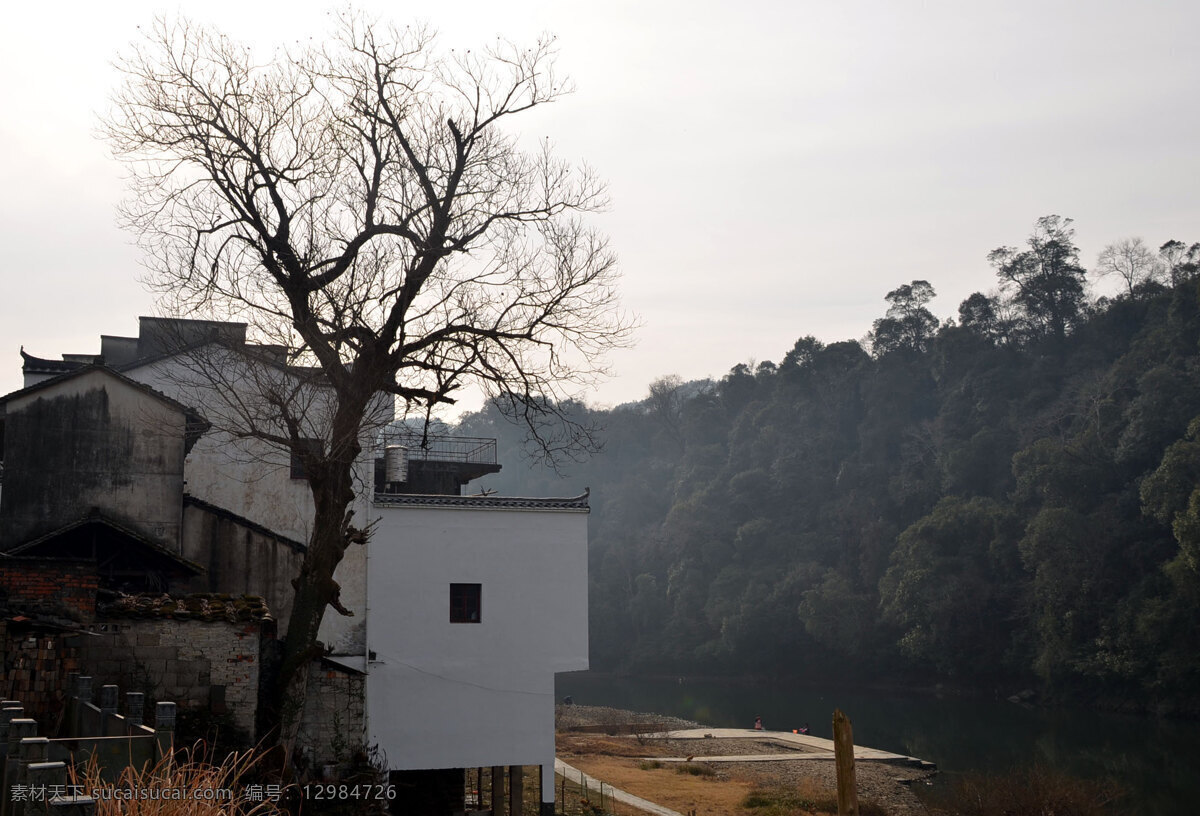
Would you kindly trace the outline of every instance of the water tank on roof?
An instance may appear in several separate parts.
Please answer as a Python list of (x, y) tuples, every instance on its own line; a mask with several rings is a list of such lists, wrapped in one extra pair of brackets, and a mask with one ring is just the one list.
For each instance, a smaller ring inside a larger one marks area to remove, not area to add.
[(385, 481), (390, 484), (406, 483), (408, 479), (408, 447), (401, 445), (386, 445), (385, 450)]

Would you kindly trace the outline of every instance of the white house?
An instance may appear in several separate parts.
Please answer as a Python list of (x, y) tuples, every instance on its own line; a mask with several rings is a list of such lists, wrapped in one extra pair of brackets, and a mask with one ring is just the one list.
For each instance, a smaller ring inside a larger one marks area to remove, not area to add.
[(371, 653), (367, 678), (367, 727), (370, 743), (381, 746), (393, 770), (540, 765), (543, 809), (552, 811), (554, 796), (554, 673), (588, 668), (587, 567), (587, 495), (571, 499), (535, 499), (482, 496), (382, 495), (376, 495), (377, 525), (368, 550), (368, 642)]

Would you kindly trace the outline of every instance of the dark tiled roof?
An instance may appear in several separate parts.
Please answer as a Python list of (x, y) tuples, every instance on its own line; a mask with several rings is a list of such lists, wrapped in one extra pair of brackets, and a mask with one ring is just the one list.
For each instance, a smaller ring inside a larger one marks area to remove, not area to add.
[(38, 553), (53, 548), (54, 541), (69, 532), (86, 525), (102, 525), (112, 530), (127, 540), (139, 544), (147, 550), (194, 575), (204, 574), (208, 571), (200, 565), (177, 554), (161, 544), (147, 537), (101, 512), (98, 508), (93, 508), (87, 515), (70, 522), (48, 533), (5, 550), (3, 555), (14, 556), (24, 553)]
[(377, 507), (438, 507), (442, 508), (563, 511), (590, 512), (588, 501), (590, 490), (581, 495), (571, 498), (506, 497), (483, 495), (470, 496), (403, 494), (375, 494), (374, 502)]
[(86, 363), (76, 361), (54, 360), (36, 357), (25, 352), (23, 347), (20, 352), (23, 361), (22, 370), (26, 373), (49, 374), (56, 375), (69, 372), (84, 367)]
[(253, 595), (234, 596), (222, 594), (198, 593), (184, 596), (155, 595), (151, 594), (123, 595), (110, 602), (99, 602), (97, 609), (99, 615), (108, 617), (159, 618), (213, 622), (259, 621), (272, 618), (263, 597)]

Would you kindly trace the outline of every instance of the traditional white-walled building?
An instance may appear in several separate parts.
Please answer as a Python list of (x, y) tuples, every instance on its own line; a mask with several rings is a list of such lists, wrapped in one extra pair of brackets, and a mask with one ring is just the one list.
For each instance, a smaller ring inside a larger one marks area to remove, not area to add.
[[(459, 495), (471, 480), (496, 471), (495, 440), (391, 437), (386, 463), (373, 432), (364, 441), (354, 512), (375, 525), (367, 547), (349, 547), (336, 575), (343, 605), (356, 612), (353, 618), (327, 613), (319, 636), (329, 650), (308, 702), (318, 705), (322, 687), (343, 688), (335, 665), (366, 675), (363, 723), (344, 722), (340, 739), (380, 746), (392, 771), (407, 775), (405, 789), (428, 791), (409, 806), (428, 813), (463, 810), (463, 768), (541, 766), (543, 812), (552, 812), (554, 795), (554, 673), (588, 668), (587, 497), (544, 499)], [(104, 492), (127, 481), (123, 472), (103, 475), (104, 489), (58, 501), (65, 526), (99, 506), (119, 517), (93, 519), (120, 548), (127, 539), (172, 556), (159, 571), (191, 590), (263, 594), (282, 625), (291, 603), (290, 582), (303, 556), (313, 514), (312, 492), (287, 453), (256, 440), (234, 438), (223, 415), (266, 377), (307, 379), (305, 370), (287, 367), (282, 348), (247, 344), (245, 324), (141, 318), (138, 338), (102, 336), (100, 355), (64, 355), (60, 361), (24, 355), (25, 390), (0, 398), (0, 423), (43, 422), (52, 399), (59, 415), (83, 397), (97, 404), (95, 425), (111, 440), (139, 434), (170, 452), (160, 485), (139, 495), (166, 496), (167, 511), (130, 506), (129, 490)], [(0, 517), (24, 518), (30, 514), (7, 499), (27, 504), (74, 479), (65, 467), (34, 479), (25, 493), (6, 496)], [(310, 391), (312, 436), (320, 439), (321, 388)], [(390, 420), (390, 407), (381, 401), (375, 422)], [(331, 733), (326, 722), (315, 729), (318, 743)], [(24, 546), (14, 529), (6, 546)], [(30, 451), (22, 466), (38, 467)]]
[(588, 669), (587, 496), (565, 499), (377, 494), (378, 523), (368, 547), (368, 646), (367, 707), (369, 743), (382, 747), (393, 770), (541, 765), (543, 809), (552, 809), (554, 798), (554, 673)]

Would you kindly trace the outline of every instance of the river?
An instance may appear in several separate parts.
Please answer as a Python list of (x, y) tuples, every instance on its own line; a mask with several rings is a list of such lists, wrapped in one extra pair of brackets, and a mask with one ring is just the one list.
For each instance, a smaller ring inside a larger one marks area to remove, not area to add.
[(1042, 709), (1007, 702), (897, 691), (842, 690), (833, 686), (708, 680), (624, 678), (582, 672), (557, 675), (557, 698), (571, 696), (574, 702), (674, 715), (718, 727), (751, 727), (759, 715), (767, 729), (789, 731), (809, 723), (813, 735), (830, 738), (833, 708), (841, 708), (852, 720), (856, 744), (910, 755), (937, 763), (943, 781), (965, 771), (997, 771), (1038, 763), (1084, 777), (1117, 779), (1132, 794), (1120, 811), (1148, 816), (1191, 816), (1200, 811), (1200, 723), (1074, 710)]

